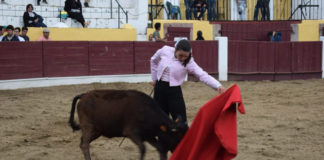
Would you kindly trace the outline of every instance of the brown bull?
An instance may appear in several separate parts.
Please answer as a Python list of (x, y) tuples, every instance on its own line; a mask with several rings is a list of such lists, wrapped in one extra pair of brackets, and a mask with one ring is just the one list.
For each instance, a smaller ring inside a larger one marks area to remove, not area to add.
[[(69, 122), (73, 130), (79, 130), (81, 127), (82, 134), (80, 146), (86, 160), (90, 160), (89, 144), (94, 140), (100, 136), (104, 136), (109, 138), (114, 137), (128, 137), (139, 147), (141, 155), (139, 159), (143, 160), (145, 152), (144, 140), (148, 142), (157, 149), (160, 155), (160, 159), (167, 160), (167, 153), (169, 150), (173, 151), (184, 135), (188, 128), (186, 124), (180, 120), (175, 122), (170, 119), (160, 108), (156, 102), (150, 97), (144, 93), (132, 90), (94, 90), (87, 93), (79, 95), (73, 99)], [(80, 126), (75, 123), (74, 118), (75, 107), (78, 100), (80, 98), (77, 108)]]

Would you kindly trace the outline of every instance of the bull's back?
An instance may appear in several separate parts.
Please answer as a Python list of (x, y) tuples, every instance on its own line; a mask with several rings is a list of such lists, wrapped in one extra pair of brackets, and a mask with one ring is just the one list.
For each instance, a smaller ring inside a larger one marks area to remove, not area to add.
[(156, 102), (152, 98), (141, 92), (136, 91), (132, 90), (95, 90), (88, 93), (84, 96), (81, 99), (78, 106), (78, 110), (81, 114), (86, 115), (86, 117), (95, 127), (99, 131), (104, 135), (108, 137), (123, 136), (124, 129), (135, 129), (146, 132), (151, 132), (152, 129), (158, 128), (161, 123), (167, 123), (168, 119), (164, 112), (158, 107)]

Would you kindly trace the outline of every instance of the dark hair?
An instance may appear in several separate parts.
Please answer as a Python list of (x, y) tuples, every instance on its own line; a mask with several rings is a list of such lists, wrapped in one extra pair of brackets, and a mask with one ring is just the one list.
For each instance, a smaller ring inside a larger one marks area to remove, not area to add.
[(184, 40), (179, 40), (181, 41), (177, 42), (175, 49), (176, 47), (176, 51), (183, 50), (181, 51), (189, 52), (189, 55), (187, 59), (183, 62), (183, 66), (186, 66), (189, 62), (192, 56), (192, 52), (191, 54), (192, 50), (191, 45), (189, 41), (185, 39), (182, 39)]
[(20, 27), (16, 27), (15, 30), (18, 30), (20, 32), (21, 31)]
[(156, 30), (160, 29), (161, 25), (162, 24), (158, 22), (158, 24), (157, 22), (154, 26)]
[(14, 27), (12, 25), (8, 25), (6, 28), (7, 31), (9, 29), (14, 30)]
[(25, 30), (29, 31), (28, 30), (28, 28), (26, 26), (22, 27), (23, 32)]
[(26, 7), (26, 11), (28, 11), (28, 8), (31, 6), (33, 10), (33, 5), (32, 4), (28, 4)]
[(4, 29), (3, 28), (3, 26), (0, 26), (0, 30)]

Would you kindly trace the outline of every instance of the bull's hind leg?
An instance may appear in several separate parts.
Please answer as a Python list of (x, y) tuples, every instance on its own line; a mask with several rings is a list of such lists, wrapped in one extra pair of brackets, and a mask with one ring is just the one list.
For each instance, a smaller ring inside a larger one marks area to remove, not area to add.
[(80, 147), (83, 153), (86, 160), (91, 160), (90, 153), (90, 143), (94, 140), (100, 136), (100, 134), (99, 132), (95, 132), (95, 131), (92, 126), (93, 125), (89, 125), (87, 126), (83, 126), (81, 127), (82, 131), (82, 135), (81, 140)]

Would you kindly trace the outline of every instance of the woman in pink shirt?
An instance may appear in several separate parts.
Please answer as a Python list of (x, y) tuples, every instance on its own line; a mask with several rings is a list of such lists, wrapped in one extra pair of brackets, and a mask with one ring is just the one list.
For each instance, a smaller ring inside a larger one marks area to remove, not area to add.
[(158, 50), (151, 58), (151, 71), (154, 89), (154, 98), (160, 105), (162, 109), (166, 113), (171, 115), (174, 120), (180, 115), (186, 123), (187, 119), (184, 99), (182, 94), (181, 85), (183, 83), (188, 72), (196, 76), (201, 81), (207, 85), (221, 93), (225, 92), (226, 89), (215, 79), (212, 77), (200, 67), (196, 63), (192, 58), (191, 49), (191, 43), (187, 40), (183, 39), (176, 43), (175, 47), (165, 46)]

